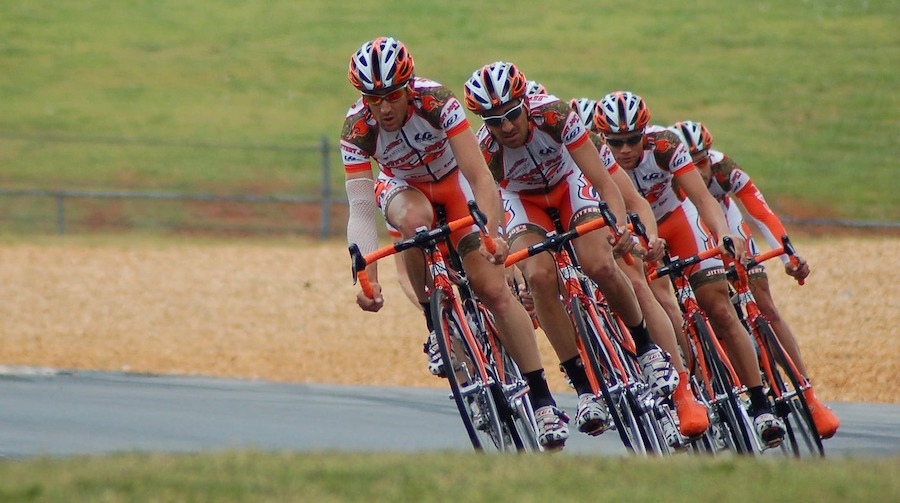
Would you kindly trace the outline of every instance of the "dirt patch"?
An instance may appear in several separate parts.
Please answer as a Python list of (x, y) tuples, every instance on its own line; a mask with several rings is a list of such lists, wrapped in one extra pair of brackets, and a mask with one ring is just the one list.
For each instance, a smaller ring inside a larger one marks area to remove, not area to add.
[[(230, 376), (297, 382), (405, 386), (444, 387), (444, 382), (427, 374), (422, 348), (425, 321), (397, 287), (395, 270), (390, 262), (381, 269), (388, 302), (380, 314), (363, 313), (356, 308), (345, 243), (300, 241), (275, 244), (182, 244), (159, 247), (139, 245), (128, 248), (70, 243), (47, 245), (21, 244), (0, 246), (0, 282), (5, 290), (0, 308), (0, 364), (144, 372)], [(771, 274), (774, 294), (783, 314), (796, 331), (821, 397), (827, 400), (900, 403), (900, 393), (891, 379), (898, 374), (898, 327), (900, 321), (900, 271), (884, 265), (900, 254), (899, 239), (870, 237), (859, 239), (798, 239), (796, 243), (815, 271), (803, 288), (795, 285), (783, 274)], [(551, 384), (554, 390), (566, 389), (545, 336), (537, 334)]]

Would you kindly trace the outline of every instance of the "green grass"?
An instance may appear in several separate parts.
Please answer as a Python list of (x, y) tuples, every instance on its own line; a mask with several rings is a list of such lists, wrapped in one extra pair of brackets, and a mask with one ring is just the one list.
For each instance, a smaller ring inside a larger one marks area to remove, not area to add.
[(249, 450), (207, 455), (144, 455), (130, 454), (64, 459), (45, 458), (0, 462), (0, 502), (168, 502), (352, 502), (408, 502), (449, 501), (485, 502), (610, 501), (728, 502), (793, 501), (804, 502), (891, 501), (900, 496), (900, 482), (894, 476), (900, 468), (900, 458), (806, 462), (787, 460), (709, 459), (693, 458), (664, 460), (578, 456), (485, 456), (457, 453), (403, 454), (263, 453)]
[[(229, 193), (290, 193), (316, 186), (319, 179), (319, 141), (326, 136), (335, 146), (345, 109), (357, 97), (346, 79), (348, 57), (363, 41), (385, 33), (406, 41), (417, 62), (417, 73), (441, 81), (460, 93), (465, 79), (475, 68), (498, 59), (511, 60), (560, 97), (599, 96), (624, 87), (643, 95), (651, 108), (654, 123), (667, 124), (687, 118), (706, 122), (720, 147), (748, 169), (776, 208), (825, 217), (900, 220), (900, 199), (895, 178), (900, 112), (900, 4), (889, 0), (827, 0), (746, 2), (706, 0), (683, 4), (573, 1), (559, 8), (532, 0), (513, 3), (393, 1), (389, 4), (323, 1), (74, 1), (68, 2), (2, 2), (0, 14), (0, 187), (159, 189)], [(335, 189), (342, 190), (339, 155), (329, 157)]]

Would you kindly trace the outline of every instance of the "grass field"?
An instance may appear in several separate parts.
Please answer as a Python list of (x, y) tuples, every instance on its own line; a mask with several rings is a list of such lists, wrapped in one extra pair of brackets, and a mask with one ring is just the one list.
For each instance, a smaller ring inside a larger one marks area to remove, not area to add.
[[(335, 144), (343, 116), (356, 94), (345, 78), (349, 55), (364, 41), (382, 34), (396, 35), (413, 50), (419, 74), (442, 81), (460, 94), (464, 80), (477, 67), (498, 59), (511, 60), (562, 98), (599, 97), (612, 90), (627, 88), (644, 96), (651, 108), (654, 123), (666, 124), (689, 118), (707, 123), (719, 147), (747, 168), (776, 208), (798, 217), (817, 216), (900, 221), (900, 201), (895, 182), (900, 76), (899, 4), (889, 1), (740, 2), (703, 0), (691, 4), (572, 1), (557, 9), (533, 0), (487, 6), (479, 1), (436, 2), (396, 1), (386, 5), (320, 1), (76, 1), (62, 3), (4, 2), (0, 8), (0, 188), (147, 188), (226, 193), (289, 193), (319, 184), (318, 144), (323, 136)], [(342, 190), (339, 156), (330, 158), (335, 189)]]
[(676, 463), (663, 460), (566, 456), (485, 456), (459, 453), (352, 455), (331, 453), (293, 454), (289, 453), (230, 452), (207, 456), (189, 455), (118, 455), (107, 458), (48, 459), (0, 463), (0, 502), (169, 502), (417, 502), (500, 502), (597, 501), (742, 502), (779, 501), (800, 502), (895, 501), (900, 494), (900, 482), (893, 476), (900, 467), (900, 458), (806, 462), (779, 460), (761, 462), (745, 459), (680, 459)]

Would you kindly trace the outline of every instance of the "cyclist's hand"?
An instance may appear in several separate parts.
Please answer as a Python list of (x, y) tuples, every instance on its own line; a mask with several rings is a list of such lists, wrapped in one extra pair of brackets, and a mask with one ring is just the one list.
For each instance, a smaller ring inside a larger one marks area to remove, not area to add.
[(509, 252), (509, 246), (505, 239), (495, 235), (492, 239), (495, 246), (495, 250), (493, 254), (489, 253), (486, 248), (482, 239), (479, 251), (491, 264), (504, 264)]
[(534, 300), (532, 295), (529, 289), (523, 284), (518, 284), (518, 290), (517, 295), (519, 300), (525, 308), (528, 313), (531, 317), (535, 317), (535, 311)]
[(718, 248), (723, 254), (723, 256), (733, 256), (724, 245), (724, 237), (729, 237), (734, 245), (734, 258), (742, 264), (746, 264), (747, 258), (746, 242), (744, 238), (738, 234), (729, 233), (725, 235), (720, 241)]
[(384, 300), (382, 294), (382, 289), (379, 283), (375, 282), (370, 283), (374, 293), (373, 298), (368, 297), (362, 290), (357, 293), (357, 303), (363, 311), (374, 312), (380, 311), (384, 304)]
[(810, 268), (807, 262), (803, 258), (796, 254), (795, 256), (799, 264), (794, 264), (792, 260), (785, 264), (785, 272), (796, 280), (801, 281), (805, 279), (810, 273)]
[(635, 247), (635, 241), (632, 237), (632, 231), (626, 226), (620, 226), (618, 229), (618, 237), (611, 234), (607, 236), (608, 243), (614, 248), (612, 250), (614, 257), (621, 257), (632, 252)]
[(648, 263), (655, 263), (662, 259), (666, 249), (666, 242), (664, 239), (654, 236), (649, 236), (650, 240), (648, 244), (647, 250), (644, 256), (644, 261)]

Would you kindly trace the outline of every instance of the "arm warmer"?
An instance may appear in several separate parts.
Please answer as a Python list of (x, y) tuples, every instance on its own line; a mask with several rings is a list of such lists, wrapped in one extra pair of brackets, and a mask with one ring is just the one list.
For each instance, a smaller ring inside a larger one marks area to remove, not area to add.
[(374, 180), (370, 178), (355, 178), (345, 182), (345, 186), (349, 203), (349, 214), (347, 228), (347, 235), (348, 243), (357, 244), (362, 254), (368, 254), (378, 249), (378, 238), (375, 223), (375, 213), (377, 209), (374, 190)]

